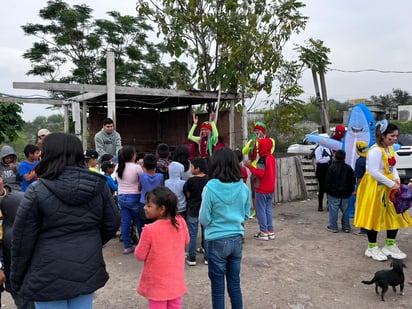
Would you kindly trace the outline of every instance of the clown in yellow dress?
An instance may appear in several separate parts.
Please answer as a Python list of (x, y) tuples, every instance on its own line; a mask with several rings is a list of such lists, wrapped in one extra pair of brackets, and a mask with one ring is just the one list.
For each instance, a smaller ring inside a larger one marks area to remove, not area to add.
[(378, 232), (384, 230), (395, 230), (408, 227), (412, 225), (412, 220), (407, 212), (402, 215), (396, 213), (394, 205), (389, 199), (389, 194), (394, 184), (395, 180), (400, 180), (395, 165), (396, 161), (394, 151), (392, 145), (386, 148), (375, 145), (369, 151), (367, 157), (367, 163), (366, 172), (359, 185), (357, 191), (356, 206), (355, 210), (354, 225), (357, 227), (362, 227), (368, 230), (373, 230)]

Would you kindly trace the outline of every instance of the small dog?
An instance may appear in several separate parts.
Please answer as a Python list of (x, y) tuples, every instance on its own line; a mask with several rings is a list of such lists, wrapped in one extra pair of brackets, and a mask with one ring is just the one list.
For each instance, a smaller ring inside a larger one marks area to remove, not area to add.
[(389, 286), (392, 286), (394, 292), (396, 292), (396, 286), (400, 284), (400, 295), (404, 295), (403, 288), (404, 290), (404, 282), (405, 278), (403, 270), (406, 266), (402, 260), (393, 259), (390, 266), (393, 268), (389, 270), (381, 270), (376, 272), (372, 280), (368, 281), (362, 281), (362, 283), (370, 285), (375, 283), (375, 291), (379, 296), (378, 287), (381, 287), (381, 300), (384, 301), (384, 296), (387, 291)]

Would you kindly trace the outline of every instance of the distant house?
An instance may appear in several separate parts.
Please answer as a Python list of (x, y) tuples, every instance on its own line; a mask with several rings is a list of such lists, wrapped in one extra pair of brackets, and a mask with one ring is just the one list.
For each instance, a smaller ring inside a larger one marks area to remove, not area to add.
[(412, 105), (402, 105), (398, 106), (398, 120), (401, 121), (412, 121)]

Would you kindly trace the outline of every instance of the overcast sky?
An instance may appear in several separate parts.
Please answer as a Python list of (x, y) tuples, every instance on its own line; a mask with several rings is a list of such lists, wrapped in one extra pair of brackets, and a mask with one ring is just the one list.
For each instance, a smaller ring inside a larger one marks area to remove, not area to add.
[[(412, 60), (411, 56), (412, 42), (410, 35), (412, 27), (412, 20), (409, 15), (412, 10), (412, 1), (408, 0), (389, 1), (385, 0), (302, 0), (307, 5), (301, 12), (309, 18), (305, 31), (294, 37), (286, 50), (286, 54), (289, 59), (297, 58), (292, 49), (293, 44), (304, 45), (305, 40), (311, 38), (323, 40), (325, 46), (331, 49), (329, 56), (331, 63), (330, 68), (347, 71), (356, 71), (370, 69), (389, 71), (412, 72)], [(30, 22), (42, 22), (37, 13), (45, 6), (47, 1), (31, 0), (20, 0), (16, 2), (5, 0), (0, 11), (0, 27), (1, 31), (0, 50), (0, 92), (13, 95), (26, 96), (45, 93), (28, 90), (12, 89), (12, 81), (41, 81), (31, 76), (24, 75), (30, 68), (30, 63), (22, 58), (22, 54), (31, 46), (32, 38), (24, 36), (20, 26)], [(385, 73), (371, 72), (345, 73), (331, 70), (326, 74), (327, 97), (342, 101), (360, 98), (368, 98), (372, 95), (384, 95), (392, 92), (395, 87), (412, 93), (412, 73)], [(112, 10), (131, 15), (135, 15), (135, 0), (91, 0), (77, 1), (65, 1), (70, 4), (86, 4), (94, 9), (94, 16), (98, 18), (107, 18), (105, 12)], [(55, 112), (45, 110), (45, 106), (25, 104), (23, 118), (29, 122), (39, 115), (49, 115)], [(310, 72), (306, 71), (301, 83), (305, 91), (303, 100), (315, 95)]]

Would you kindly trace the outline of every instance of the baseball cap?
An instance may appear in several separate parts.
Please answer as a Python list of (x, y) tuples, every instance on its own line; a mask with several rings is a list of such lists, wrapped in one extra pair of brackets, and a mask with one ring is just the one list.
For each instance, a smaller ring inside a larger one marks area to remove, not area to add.
[(46, 136), (51, 133), (50, 132), (48, 129), (47, 129), (40, 129), (38, 132), (38, 137), (42, 136)]
[(368, 148), (368, 144), (364, 141), (360, 141), (356, 142), (356, 150), (358, 155), (362, 157), (366, 157), (367, 155)]
[(84, 157), (87, 159), (97, 159), (99, 155), (98, 154), (95, 150), (86, 150), (84, 154)]
[(101, 168), (103, 172), (106, 172), (108, 168), (115, 168), (116, 165), (113, 163), (109, 161), (105, 161), (101, 164)]
[(341, 140), (344, 136), (346, 132), (346, 130), (344, 126), (342, 125), (337, 125), (335, 129), (334, 135), (331, 138), (339, 140)]

